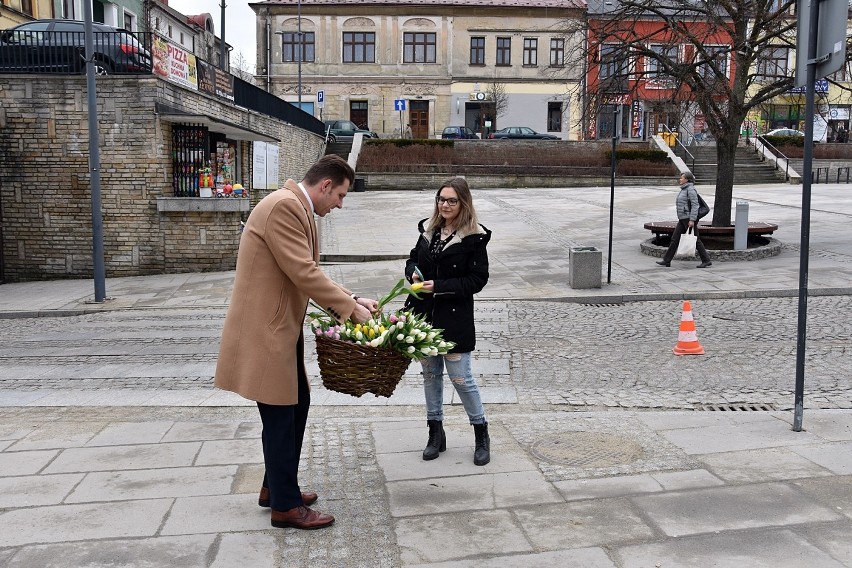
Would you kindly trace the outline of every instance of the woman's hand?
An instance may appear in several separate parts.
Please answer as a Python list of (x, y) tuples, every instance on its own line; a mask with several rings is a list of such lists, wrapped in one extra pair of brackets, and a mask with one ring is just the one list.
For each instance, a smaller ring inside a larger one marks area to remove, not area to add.
[(429, 293), (433, 293), (434, 291), (434, 280), (426, 280), (428, 281), (424, 281), (421, 290), (425, 291)]
[(694, 221), (690, 220), (689, 220), (688, 224), (688, 228), (693, 228), (695, 223)]
[(356, 303), (368, 309), (371, 314), (375, 314), (378, 309), (378, 304), (377, 300), (363, 297), (359, 297), (356, 301)]

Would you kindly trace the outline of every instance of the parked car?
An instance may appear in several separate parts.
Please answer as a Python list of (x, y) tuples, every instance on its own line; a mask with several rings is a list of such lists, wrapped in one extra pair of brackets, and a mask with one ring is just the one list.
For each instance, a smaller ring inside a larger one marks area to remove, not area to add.
[(558, 137), (550, 134), (539, 133), (528, 127), (507, 127), (490, 134), (489, 139), (530, 139), (553, 140), (558, 140)]
[(795, 137), (799, 136), (804, 137), (805, 133), (801, 131), (793, 129), (785, 128), (778, 129), (772, 130), (765, 134), (765, 136), (780, 136)]
[(359, 128), (350, 120), (339, 119), (337, 120), (329, 120), (323, 121), (329, 134), (329, 142), (351, 142), (356, 133), (362, 133), (365, 138), (379, 138), (378, 134), (369, 130)]
[[(5, 71), (78, 73), (85, 72), (85, 29), (82, 21), (51, 19), (28, 22), (0, 32), (0, 69)], [(150, 73), (152, 68), (151, 54), (130, 31), (93, 22), (94, 63), (96, 73), (102, 75), (113, 73)]]
[(441, 139), (478, 139), (477, 133), (465, 126), (446, 126), (442, 132)]

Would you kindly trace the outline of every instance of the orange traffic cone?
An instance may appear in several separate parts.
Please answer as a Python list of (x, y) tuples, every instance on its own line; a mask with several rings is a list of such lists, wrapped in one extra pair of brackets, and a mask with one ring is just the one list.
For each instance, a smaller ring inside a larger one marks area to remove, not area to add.
[(703, 348), (698, 341), (690, 303), (689, 301), (684, 301), (682, 317), (680, 324), (678, 343), (673, 349), (673, 353), (677, 355), (701, 355), (705, 353)]

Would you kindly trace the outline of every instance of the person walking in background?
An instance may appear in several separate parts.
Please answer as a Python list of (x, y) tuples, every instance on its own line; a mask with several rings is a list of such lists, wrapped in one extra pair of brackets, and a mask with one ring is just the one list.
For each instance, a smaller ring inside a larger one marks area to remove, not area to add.
[(403, 137), (406, 139), (411, 139), (413, 138), (413, 134), (410, 123), (406, 124)]
[(261, 507), (271, 507), (271, 526), (315, 529), (332, 525), (335, 517), (307, 508), (318, 499), (317, 493), (301, 491), (298, 481), (298, 467), (310, 402), (309, 386), (304, 363), (303, 326), (309, 298), (313, 299), (341, 322), (349, 318), (358, 323), (365, 322), (377, 308), (376, 300), (360, 298), (328, 278), (319, 267), (319, 250), (315, 214), (323, 217), (333, 209), (340, 208), (354, 177), (353, 169), (339, 156), (329, 154), (314, 164), (300, 183), (288, 179), (283, 187), (262, 199), (248, 217), (240, 242), (233, 290), (223, 329), (215, 377), (215, 386), (238, 394), (257, 403), (263, 427), (261, 438), (266, 469), (258, 501)]
[(836, 138), (837, 143), (846, 143), (848, 140), (848, 132), (845, 128), (842, 122), (838, 127)]
[(443, 337), (457, 344), (447, 355), (423, 358), (422, 365), (429, 437), (423, 456), (424, 460), (436, 459), (446, 448), (446, 436), (443, 427), (443, 368), (459, 395), (475, 434), (474, 464), (483, 466), (490, 461), (490, 437), (479, 390), (472, 373), (471, 356), (475, 346), (474, 297), (488, 283), (489, 271), (487, 248), (492, 232), (479, 224), (467, 182), (462, 178), (453, 178), (442, 185), (436, 195), (432, 216), (419, 222), (419, 237), (406, 262), (405, 275), (410, 282), (423, 282), (423, 294), (420, 300), (410, 295), (405, 305), (425, 317), (434, 327), (443, 329)]
[[(681, 235), (691, 228), (694, 235), (698, 237), (698, 223), (697, 218), (699, 207), (698, 194), (694, 186), (695, 176), (690, 172), (682, 172), (678, 180), (681, 189), (676, 199), (676, 210), (678, 218), (678, 222), (671, 238), (671, 242), (662, 259), (656, 263), (668, 268), (675, 255), (680, 241)], [(701, 240), (697, 238), (696, 249), (701, 261), (697, 268), (705, 268), (712, 265), (710, 258)]]

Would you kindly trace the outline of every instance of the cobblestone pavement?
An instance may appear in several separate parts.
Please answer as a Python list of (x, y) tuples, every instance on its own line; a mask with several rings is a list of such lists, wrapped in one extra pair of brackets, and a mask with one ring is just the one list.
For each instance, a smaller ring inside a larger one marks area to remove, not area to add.
[[(757, 298), (693, 301), (693, 314), (706, 355), (677, 357), (670, 352), (677, 339), (682, 306), (679, 301), (656, 301), (595, 305), (541, 301), (479, 301), (477, 310), (479, 341), (474, 368), (486, 396), (491, 390), (514, 393), (506, 402), (516, 402), (528, 408), (592, 410), (611, 408), (642, 409), (702, 409), (711, 405), (751, 404), (782, 410), (792, 406), (795, 376), (796, 298)], [(16, 402), (11, 393), (107, 391), (212, 389), (212, 380), (224, 310), (211, 308), (114, 311), (73, 317), (0, 320), (0, 382), (7, 406)], [(806, 406), (816, 408), (852, 408), (852, 388), (847, 375), (852, 363), (849, 348), (852, 331), (852, 300), (846, 296), (810, 297), (806, 367)], [(419, 367), (412, 364), (400, 387), (415, 389), (420, 386)], [(375, 403), (401, 404), (392, 397)], [(311, 380), (323, 392), (316, 371)]]

